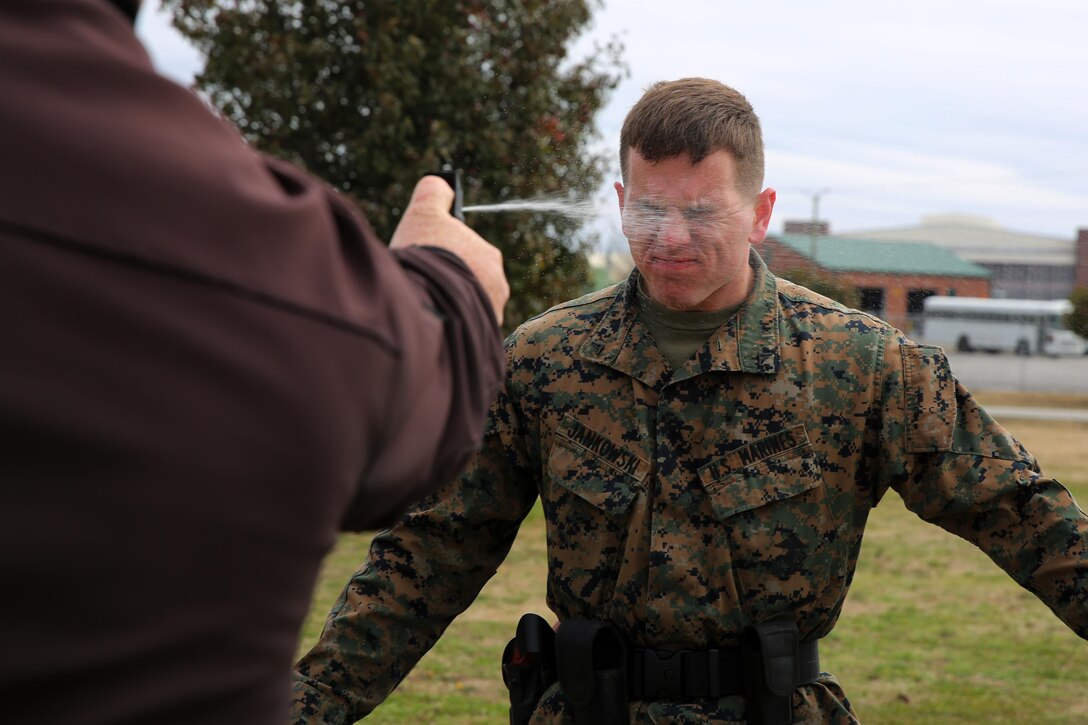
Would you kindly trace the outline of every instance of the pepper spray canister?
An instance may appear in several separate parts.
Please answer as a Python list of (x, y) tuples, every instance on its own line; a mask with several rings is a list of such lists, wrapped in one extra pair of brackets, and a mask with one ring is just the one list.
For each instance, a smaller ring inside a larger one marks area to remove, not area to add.
[(444, 179), (454, 191), (455, 196), (453, 204), (451, 208), (451, 215), (463, 222), (464, 218), (462, 207), (463, 198), (461, 180), (461, 171), (453, 169), (450, 164), (443, 164), (441, 170), (430, 172), (424, 175), (435, 175)]

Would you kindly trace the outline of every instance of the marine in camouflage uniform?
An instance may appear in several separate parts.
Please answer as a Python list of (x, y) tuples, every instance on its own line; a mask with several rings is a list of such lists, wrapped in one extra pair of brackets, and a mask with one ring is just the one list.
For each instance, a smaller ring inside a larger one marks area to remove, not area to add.
[[(548, 525), (548, 605), (560, 618), (608, 619), (640, 646), (674, 650), (736, 645), (743, 626), (786, 612), (794, 614), (803, 640), (825, 636), (837, 620), (856, 565), (867, 515), (891, 485), (916, 514), (974, 543), (1083, 637), (1088, 637), (1088, 521), (1063, 486), (1041, 474), (1033, 457), (956, 382), (940, 349), (915, 344), (881, 321), (773, 276), (753, 252), (757, 290), (745, 307), (683, 368), (672, 372), (640, 321), (633, 298), (637, 271), (624, 283), (555, 308), (522, 326), (508, 341), (508, 379), (492, 413), (484, 445), (468, 473), (374, 541), (367, 566), (352, 579), (333, 611), (321, 640), (298, 666), (295, 712), (300, 721), (342, 723), (364, 716), (387, 696), (460, 612), (467, 608), (509, 551), (520, 522), (540, 496)], [(743, 697), (685, 703), (633, 701), (631, 722), (726, 722), (744, 719)], [(794, 718), (800, 722), (854, 722), (850, 704), (831, 675), (794, 692)], [(532, 722), (571, 722), (556, 685), (546, 694)]]
[[(522, 325), (507, 341), (507, 373), (481, 449), (465, 474), (374, 540), (367, 565), (349, 581), (319, 641), (297, 666), (294, 711), (297, 722), (346, 723), (379, 705), (459, 613), (469, 606), (509, 551), (521, 521), (540, 497), (548, 537), (548, 605), (563, 623), (572, 619), (610, 621), (634, 647), (669, 651), (735, 648), (747, 626), (787, 617), (807, 642), (827, 635), (836, 622), (855, 569), (867, 516), (890, 485), (918, 515), (974, 543), (1081, 635), (1088, 638), (1088, 520), (1064, 487), (1040, 473), (1035, 459), (956, 382), (940, 349), (914, 344), (883, 322), (772, 275), (751, 247), (765, 235), (775, 194), (762, 185), (762, 142), (752, 109), (738, 93), (706, 79), (687, 79), (652, 88), (628, 115), (620, 141), (624, 183), (616, 186), (636, 270), (621, 284), (564, 304)], [(746, 719), (744, 696), (631, 700), (631, 722), (727, 723)], [(857, 720), (836, 679), (823, 675), (792, 691), (794, 721), (844, 723)], [(652, 315), (655, 304), (681, 314), (720, 312), (723, 321), (679, 355)], [(557, 684), (545, 693), (532, 716), (533, 723), (573, 722), (572, 708)], [(709, 107), (711, 138), (697, 122)], [(743, 145), (729, 134), (744, 126)]]

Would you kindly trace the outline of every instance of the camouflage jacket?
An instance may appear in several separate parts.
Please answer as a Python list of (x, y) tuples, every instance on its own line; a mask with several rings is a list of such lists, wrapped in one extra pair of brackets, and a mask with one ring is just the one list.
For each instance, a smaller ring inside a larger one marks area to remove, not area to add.
[[(549, 606), (559, 618), (610, 619), (639, 646), (676, 650), (735, 645), (744, 625), (789, 612), (806, 639), (826, 636), (837, 620), (855, 568), (868, 513), (891, 485), (916, 514), (974, 543), (1083, 637), (1088, 637), (1088, 520), (1062, 485), (1041, 475), (1034, 458), (981, 408), (952, 376), (941, 349), (914, 344), (888, 325), (770, 274), (753, 252), (758, 277), (750, 300), (679, 370), (672, 371), (635, 313), (634, 274), (625, 282), (554, 308), (522, 325), (507, 341), (507, 380), (492, 411), (484, 446), (464, 476), (374, 541), (368, 564), (353, 578), (333, 611), (318, 645), (299, 663), (293, 711), (300, 722), (351, 722), (380, 703), (478, 592), (503, 560), (526, 513), (540, 496), (547, 524)], [(632, 722), (728, 722), (743, 719), (743, 697), (687, 703), (632, 702)], [(836, 681), (827, 675), (794, 693), (795, 718), (804, 722), (853, 722), (854, 714)], [(542, 699), (533, 723), (572, 721), (555, 687)]]

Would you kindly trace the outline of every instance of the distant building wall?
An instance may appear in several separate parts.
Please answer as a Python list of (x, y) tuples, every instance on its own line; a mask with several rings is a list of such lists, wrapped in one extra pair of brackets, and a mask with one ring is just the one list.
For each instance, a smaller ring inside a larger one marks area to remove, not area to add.
[(910, 334), (916, 325), (920, 311), (911, 311), (910, 304), (912, 291), (924, 291), (939, 295), (952, 295), (964, 297), (990, 297), (990, 284), (987, 278), (948, 277), (927, 275), (889, 275), (884, 273), (862, 272), (840, 272), (837, 276), (849, 278), (858, 288), (884, 289), (884, 306), (882, 312), (872, 311), (883, 319)]
[(1078, 287), (1088, 287), (1088, 228), (1082, 228), (1078, 230), (1075, 251), (1075, 275), (1074, 284)]
[(919, 307), (921, 298), (929, 294), (981, 297), (991, 297), (990, 280), (984, 277), (965, 277), (936, 275), (898, 274), (884, 272), (830, 271), (813, 263), (809, 257), (769, 237), (758, 249), (772, 272), (788, 279), (790, 270), (799, 269), (811, 270), (840, 279), (845, 278), (861, 290), (867, 291), (862, 297), (861, 307), (910, 334), (915, 327), (918, 317)]
[(830, 223), (826, 221), (796, 220), (785, 220), (783, 230), (783, 234), (810, 234), (824, 236), (830, 236)]
[(991, 297), (1038, 299), (1066, 299), (1075, 285), (1088, 283), (1088, 268), (1077, 272), (1077, 239), (1019, 232), (1005, 229), (992, 219), (965, 214), (935, 214), (924, 216), (917, 226), (864, 230), (841, 233), (837, 236), (895, 241), (921, 241), (938, 245), (967, 260), (987, 268), (991, 273)]
[(1073, 266), (1017, 263), (994, 263), (981, 261), (977, 263), (991, 271), (992, 296), (1006, 298), (1047, 300), (1068, 298), (1074, 285), (1075, 270)]

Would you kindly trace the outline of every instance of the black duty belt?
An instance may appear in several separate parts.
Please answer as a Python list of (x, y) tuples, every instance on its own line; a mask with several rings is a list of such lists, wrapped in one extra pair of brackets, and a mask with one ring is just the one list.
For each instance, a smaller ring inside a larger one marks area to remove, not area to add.
[[(670, 651), (646, 649), (632, 649), (628, 651), (628, 697), (633, 700), (670, 700), (696, 698), (712, 698), (745, 694), (744, 658), (740, 647), (718, 649)], [(798, 685), (816, 681), (820, 674), (818, 640), (798, 642), (797, 655)]]
[(743, 627), (738, 647), (688, 651), (671, 651), (631, 648), (617, 625), (604, 621), (576, 619), (563, 620), (556, 635), (555, 648), (558, 681), (565, 698), (572, 704), (577, 725), (627, 725), (629, 702), (635, 700), (684, 700), (740, 695), (745, 698), (745, 714), (748, 725), (784, 725), (792, 722), (792, 694), (797, 687), (817, 680), (820, 674), (817, 640), (800, 642), (796, 621), (786, 615)]

